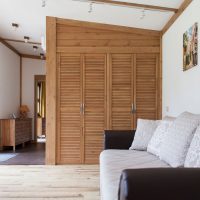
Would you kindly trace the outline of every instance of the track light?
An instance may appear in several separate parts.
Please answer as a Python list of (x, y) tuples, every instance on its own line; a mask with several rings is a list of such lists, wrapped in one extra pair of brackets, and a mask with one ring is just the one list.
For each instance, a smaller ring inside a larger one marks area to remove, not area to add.
[(19, 26), (17, 23), (12, 23), (12, 26), (14, 30), (15, 32)]
[(140, 17), (140, 20), (143, 20), (145, 18), (146, 14), (146, 10), (144, 9), (143, 8), (142, 13)]
[(24, 42), (27, 43), (28, 43), (28, 42), (30, 39), (30, 37), (26, 36), (24, 36)]
[(38, 48), (38, 46), (33, 46), (34, 53), (35, 52), (36, 52)]
[(88, 13), (92, 13), (93, 11), (93, 2), (90, 2), (89, 7)]
[(46, 0), (42, 0), (42, 6), (43, 8), (46, 7)]

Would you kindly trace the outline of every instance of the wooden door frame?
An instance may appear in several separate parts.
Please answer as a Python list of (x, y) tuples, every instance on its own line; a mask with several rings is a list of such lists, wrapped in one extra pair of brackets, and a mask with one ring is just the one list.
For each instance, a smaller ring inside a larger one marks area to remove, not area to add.
[(36, 132), (37, 128), (37, 106), (36, 102), (37, 98), (36, 100), (37, 94), (37, 83), (41, 81), (42, 82), (46, 82), (46, 75), (35, 75), (34, 78), (34, 142), (37, 142), (37, 130)]

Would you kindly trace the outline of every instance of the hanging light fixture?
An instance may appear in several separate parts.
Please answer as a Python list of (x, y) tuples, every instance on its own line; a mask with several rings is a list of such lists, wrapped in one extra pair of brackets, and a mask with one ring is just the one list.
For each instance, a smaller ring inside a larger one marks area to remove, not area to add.
[(46, 7), (46, 0), (42, 0), (42, 6), (43, 8)]
[(140, 20), (143, 20), (145, 18), (146, 14), (146, 10), (144, 9), (143, 8), (142, 13), (140, 17)]
[(89, 8), (88, 13), (92, 13), (93, 11), (93, 2), (90, 2), (89, 4)]

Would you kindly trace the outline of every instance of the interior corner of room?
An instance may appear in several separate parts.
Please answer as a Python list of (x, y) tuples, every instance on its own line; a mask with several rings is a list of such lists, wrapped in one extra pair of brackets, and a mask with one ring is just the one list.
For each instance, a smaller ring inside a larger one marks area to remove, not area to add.
[[(46, 72), (45, 65), (45, 61), (38, 59), (25, 57), (12, 48), (6, 41), (0, 42), (0, 85), (1, 89), (0, 100), (0, 114), (1, 146), (1, 156), (2, 158), (0, 164), (45, 164), (45, 158), (44, 154), (45, 148), (45, 139), (43, 135), (45, 135), (45, 120), (43, 120), (43, 127), (40, 118), (44, 119), (44, 114), (40, 116), (41, 111), (37, 112), (36, 108), (41, 109), (46, 106), (36, 105), (36, 97), (39, 95), (38, 101), (44, 99), (41, 95), (45, 95), (45, 89), (43, 93), (41, 90), (44, 86), (39, 89), (37, 84), (41, 82), (36, 82), (35, 77), (39, 76), (45, 77)], [(27, 109), (27, 116), (25, 117), (20, 116), (20, 109), (25, 109)], [(41, 159), (37, 159), (34, 154), (38, 154)], [(38, 123), (41, 127), (41, 133), (39, 130)], [(41, 79), (42, 83), (46, 80)], [(38, 129), (38, 135), (36, 134)], [(39, 155), (40, 150), (41, 154)]]
[[(105, 168), (116, 174), (126, 175), (117, 159), (124, 156), (125, 167), (133, 167), (127, 164), (126, 159), (130, 154), (130, 143), (129, 138), (133, 142), (139, 119), (149, 121), (153, 123), (161, 123), (165, 117), (175, 118), (185, 111), (195, 114), (200, 114), (200, 97), (199, 82), (200, 78), (199, 55), (199, 32), (200, 17), (199, 12), (200, 0), (157, 0), (153, 1), (141, 0), (59, 0), (31, 0), (28, 5), (26, 0), (12, 1), (12, 8), (7, 0), (0, 0), (0, 16), (3, 20), (0, 30), (0, 172), (5, 173), (5, 178), (0, 174), (3, 180), (8, 177), (10, 182), (25, 181), (24, 186), (28, 192), (20, 191), (16, 196), (16, 190), (11, 183), (11, 195), (0, 186), (0, 198), (5, 196), (16, 198), (20, 197), (86, 199), (98, 200), (102, 194), (102, 189), (109, 196), (114, 188), (123, 189), (119, 182), (120, 178), (112, 177), (105, 173)], [(155, 159), (154, 155), (150, 155), (151, 161), (156, 163), (161, 161), (166, 171), (170, 166), (159, 157)], [(144, 167), (143, 158), (148, 152), (141, 150), (138, 155), (140, 166)], [(107, 183), (107, 187), (101, 183), (102, 176), (109, 177), (113, 185)], [(100, 161), (101, 155), (105, 153), (105, 158), (102, 168)], [(112, 171), (112, 156), (117, 167)], [(33, 193), (32, 184), (38, 189), (38, 193)], [(10, 175), (9, 169), (13, 170), (14, 177)], [(6, 169), (3, 165), (15, 165)], [(129, 143), (129, 148), (120, 148)], [(33, 182), (26, 181), (34, 176)], [(108, 197), (101, 200), (114, 200)], [(152, 163), (148, 169), (157, 165)], [(38, 181), (44, 176), (43, 182)], [(111, 144), (111, 149), (105, 147)], [(23, 176), (19, 175), (26, 170)], [(152, 171), (155, 176), (157, 171)], [(31, 8), (35, 13), (30, 12)]]

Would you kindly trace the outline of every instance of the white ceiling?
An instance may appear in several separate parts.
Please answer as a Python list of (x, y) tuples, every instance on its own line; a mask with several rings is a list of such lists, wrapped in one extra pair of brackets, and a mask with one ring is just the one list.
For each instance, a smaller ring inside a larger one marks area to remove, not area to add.
[[(31, 41), (36, 42), (40, 42), (41, 36), (45, 35), (45, 28), (46, 24), (45, 22), (46, 16), (53, 16), (63, 18), (102, 23), (118, 25), (132, 27), (156, 30), (161, 30), (173, 14), (173, 12), (145, 11), (145, 17), (141, 21), (142, 10), (134, 8), (110, 5), (106, 4), (93, 4), (93, 12), (89, 14), (89, 3), (70, 0), (46, 0), (46, 7), (42, 8), (42, 0), (0, 0), (0, 37), (5, 38), (9, 38), (19, 40), (23, 40), (23, 36), (29, 36)], [(160, 6), (164, 6), (174, 8), (179, 8), (183, 0), (119, 0), (121, 1)], [(21, 53), (34, 55), (38, 55), (43, 50), (39, 49), (35, 54), (32, 45), (14, 42), (8, 42), (12, 45)], [(18, 23), (19, 27), (15, 32), (11, 26), (12, 23)]]

